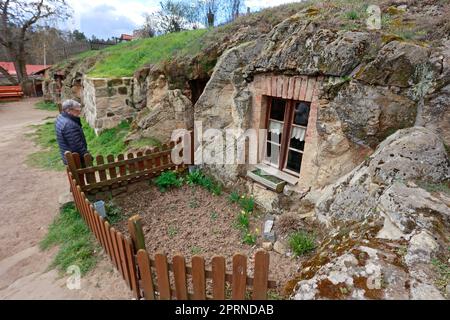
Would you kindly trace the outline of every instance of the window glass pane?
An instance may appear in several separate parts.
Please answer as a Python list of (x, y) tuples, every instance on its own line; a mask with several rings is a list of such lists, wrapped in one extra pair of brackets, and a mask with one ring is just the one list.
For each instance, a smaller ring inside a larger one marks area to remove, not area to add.
[(305, 102), (300, 102), (296, 104), (294, 112), (294, 124), (296, 125), (307, 126), (308, 124), (310, 109), (310, 104)]
[(290, 148), (293, 148), (302, 151), (304, 151), (305, 143), (305, 141), (301, 141), (297, 139), (293, 138), (295, 139), (291, 139), (290, 144)]
[(275, 97), (272, 101), (272, 104), (270, 118), (275, 120), (282, 121), (284, 122), (286, 105), (286, 101), (281, 99), (275, 99)]
[(286, 168), (297, 173), (300, 173), (302, 159), (303, 155), (300, 153), (290, 150), (288, 154), (287, 164)]
[(275, 142), (273, 143), (281, 144), (282, 138), (282, 134), (278, 135), (270, 132), (268, 134), (268, 141)]
[(273, 164), (278, 166), (279, 165), (279, 161), (280, 147), (270, 143), (267, 143), (267, 161), (268, 161)]

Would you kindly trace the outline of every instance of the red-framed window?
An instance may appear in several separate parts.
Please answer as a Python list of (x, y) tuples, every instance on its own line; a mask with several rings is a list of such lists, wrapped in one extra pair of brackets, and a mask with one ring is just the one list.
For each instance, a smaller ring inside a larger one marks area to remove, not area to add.
[(308, 123), (311, 106), (311, 103), (307, 102), (281, 99), (282, 98), (269, 98), (269, 105), (266, 124), (268, 130), (266, 142), (266, 149), (264, 163), (265, 163), (289, 174), (296, 176), (300, 175), (301, 168), (305, 147), (305, 142)]

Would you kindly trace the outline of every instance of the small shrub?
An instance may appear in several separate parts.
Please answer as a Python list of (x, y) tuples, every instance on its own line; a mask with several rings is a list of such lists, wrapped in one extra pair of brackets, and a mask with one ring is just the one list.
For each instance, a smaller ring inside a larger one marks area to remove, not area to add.
[(222, 193), (222, 186), (211, 178), (204, 175), (200, 170), (196, 170), (196, 171), (191, 172), (187, 175), (186, 180), (187, 184), (190, 185), (198, 185), (204, 188), (213, 194), (219, 197)]
[(353, 10), (346, 13), (346, 18), (349, 20), (358, 20), (359, 18), (359, 14), (355, 11)]
[(203, 252), (202, 248), (200, 248), (195, 246), (191, 248), (191, 254), (194, 255), (198, 255), (202, 253)]
[(182, 179), (177, 177), (177, 173), (172, 171), (162, 173), (158, 178), (155, 179), (155, 183), (161, 192), (166, 192), (169, 188), (176, 187), (181, 187), (183, 182), (183, 180)]
[(246, 233), (243, 239), (243, 243), (251, 246), (255, 245), (257, 241), (257, 236), (251, 233)]
[(196, 171), (191, 172), (190, 171), (186, 177), (186, 181), (188, 185), (200, 185), (201, 182), (203, 177), (203, 173), (199, 170), (194, 170)]
[(168, 234), (170, 238), (174, 238), (178, 233), (178, 231), (176, 227), (172, 226), (171, 225), (168, 229)]
[(253, 197), (241, 197), (241, 200), (240, 198), (239, 203), (242, 209), (246, 212), (250, 213), (254, 211), (255, 206), (255, 202)]
[(229, 199), (231, 203), (239, 203), (241, 197), (240, 196), (238, 192), (234, 191), (230, 194)]
[(237, 228), (242, 230), (246, 232), (248, 231), (250, 224), (249, 217), (247, 213), (246, 212), (242, 212), (238, 215), (237, 222)]
[(218, 215), (217, 212), (213, 212), (211, 215), (211, 220), (216, 221), (218, 219)]
[(292, 234), (291, 235), (289, 239), (289, 244), (291, 249), (296, 257), (300, 256), (306, 253), (313, 251), (315, 248), (315, 237), (305, 232), (296, 232)]
[(124, 217), (122, 214), (122, 209), (115, 204), (114, 201), (111, 200), (105, 203), (105, 210), (107, 215), (107, 219), (110, 224), (113, 225), (123, 221)]

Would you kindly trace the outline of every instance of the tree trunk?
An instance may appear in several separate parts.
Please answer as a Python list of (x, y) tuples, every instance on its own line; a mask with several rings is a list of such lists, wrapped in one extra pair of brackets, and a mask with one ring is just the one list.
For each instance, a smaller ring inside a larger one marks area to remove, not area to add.
[(31, 96), (33, 95), (33, 91), (32, 84), (30, 84), (30, 83), (26, 69), (26, 62), (25, 55), (22, 51), (16, 58), (14, 63), (17, 75), (18, 82), (19, 82), (22, 88), (22, 90), (26, 96)]
[(18, 83), (16, 79), (11, 75), (9, 74), (7, 70), (0, 66), (0, 73), (4, 75), (12, 85), (17, 85)]

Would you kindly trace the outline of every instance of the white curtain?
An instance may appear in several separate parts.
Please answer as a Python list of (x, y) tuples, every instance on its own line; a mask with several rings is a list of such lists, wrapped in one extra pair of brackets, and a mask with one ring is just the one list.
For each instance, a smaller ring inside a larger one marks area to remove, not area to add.
[(270, 132), (278, 135), (282, 134), (283, 130), (283, 124), (278, 122), (270, 121), (269, 133)]
[(302, 142), (305, 141), (306, 131), (306, 129), (305, 128), (297, 127), (293, 127), (292, 130), (292, 134), (291, 138), (294, 139), (296, 139)]

